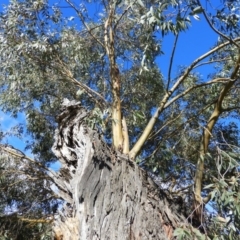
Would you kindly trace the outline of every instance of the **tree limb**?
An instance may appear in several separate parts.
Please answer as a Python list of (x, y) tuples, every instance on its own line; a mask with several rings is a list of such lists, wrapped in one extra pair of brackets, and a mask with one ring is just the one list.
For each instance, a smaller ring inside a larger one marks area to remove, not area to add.
[[(62, 74), (68, 78), (74, 85), (76, 85), (85, 91), (94, 102), (101, 107), (107, 107), (108, 105), (108, 104), (104, 98), (104, 97), (99, 94), (98, 92), (94, 91), (94, 90), (83, 83), (74, 78), (72, 72), (66, 67), (64, 62), (58, 57), (60, 56), (56, 56), (60, 66), (59, 70), (60, 70)], [(102, 100), (100, 101), (95, 97), (97, 97)]]
[[(222, 103), (224, 99), (228, 92), (237, 80), (238, 80), (237, 75), (239, 71), (240, 65), (240, 55), (239, 53), (238, 58), (238, 59), (232, 73), (230, 77), (233, 81), (230, 81), (224, 86), (219, 94), (217, 101), (216, 101), (214, 109), (208, 121), (206, 126), (203, 131), (202, 142), (201, 140), (200, 152), (196, 168), (195, 179), (195, 187), (194, 191), (195, 197), (195, 204), (196, 206), (200, 204), (202, 204), (201, 189), (202, 191), (202, 183), (204, 168), (204, 157), (208, 150), (208, 147), (212, 133), (212, 131), (222, 112)], [(201, 211), (196, 211), (196, 216), (199, 220), (201, 217)], [(202, 209), (197, 209), (200, 210)]]
[[(224, 47), (230, 44), (233, 41), (228, 41), (226, 42), (221, 44), (212, 49), (198, 58), (194, 61), (192, 63), (184, 72), (182, 76), (180, 76), (176, 82), (169, 91), (165, 94), (155, 112), (149, 121), (142, 134), (133, 147), (130, 151), (130, 156), (132, 159), (136, 159), (135, 158), (140, 151), (145, 142), (148, 138), (148, 137), (152, 130), (160, 114), (165, 108), (165, 106), (167, 102), (172, 95), (179, 86), (188, 76), (195, 66), (204, 59), (208, 57), (212, 54)], [(233, 40), (236, 41), (240, 41), (240, 37)]]
[(125, 116), (124, 118), (123, 116), (122, 120), (123, 136), (123, 152), (124, 154), (128, 154), (129, 152), (129, 138), (127, 125)]
[(194, 89), (209, 85), (217, 83), (225, 83), (231, 81), (233, 81), (229, 78), (217, 78), (215, 79), (205, 83), (199, 84), (197, 84), (187, 89), (183, 92), (180, 94), (179, 94), (166, 103), (166, 104), (164, 108), (165, 110), (168, 107), (174, 102), (180, 98), (186, 95)]
[(201, 66), (210, 64), (218, 62), (223, 62), (224, 61), (231, 60), (231, 58), (226, 58), (224, 59), (214, 60), (201, 63), (195, 66), (194, 69), (195, 69)]

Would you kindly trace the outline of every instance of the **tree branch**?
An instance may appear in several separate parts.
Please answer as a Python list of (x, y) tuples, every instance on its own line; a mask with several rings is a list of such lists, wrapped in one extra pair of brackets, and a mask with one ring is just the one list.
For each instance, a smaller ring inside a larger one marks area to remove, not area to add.
[(166, 87), (167, 91), (169, 90), (169, 86), (171, 79), (171, 75), (173, 60), (175, 52), (178, 39), (179, 35), (179, 34), (178, 32), (175, 38), (174, 45), (173, 47), (171, 56), (170, 61), (168, 73), (168, 77), (167, 88)]
[(136, 0), (126, 8), (120, 17), (117, 21), (114, 27), (114, 31), (115, 31), (117, 26), (123, 17), (128, 11), (132, 6), (132, 4), (135, 4), (137, 0)]
[(231, 60), (231, 58), (226, 58), (224, 59), (214, 60), (201, 63), (195, 66), (194, 69), (195, 69), (201, 66), (210, 64), (214, 63), (221, 62), (229, 60)]
[[(204, 54), (198, 58), (194, 61), (192, 63), (185, 71), (181, 77), (179, 77), (175, 84), (172, 87), (164, 96), (162, 100), (157, 108), (155, 112), (149, 121), (142, 134), (133, 147), (130, 151), (130, 154), (129, 154), (132, 159), (136, 159), (135, 158), (140, 151), (145, 142), (148, 138), (148, 137), (152, 130), (160, 114), (165, 108), (165, 106), (168, 100), (183, 81), (187, 78), (189, 74), (197, 64), (217, 51), (226, 46), (230, 44), (233, 41), (228, 41), (224, 43), (223, 43)], [(235, 41), (240, 41), (240, 37), (235, 39), (233, 40)]]
[(202, 9), (203, 13), (204, 16), (209, 25), (212, 29), (212, 30), (225, 39), (229, 41), (233, 44), (239, 49), (240, 47), (235, 41), (230, 38), (219, 31), (215, 28), (209, 19), (209, 18), (206, 13), (206, 12), (202, 6), (200, 2), (200, 0), (197, 0), (197, 2)]
[(110, 71), (111, 87), (113, 100), (112, 103), (112, 125), (113, 145), (116, 150), (123, 150), (123, 132), (122, 123), (121, 102), (120, 97), (121, 83), (120, 72), (118, 67), (116, 63), (115, 48), (115, 43), (113, 21), (116, 7), (116, 3), (110, 5), (110, 9), (109, 14), (104, 26), (104, 32), (105, 48), (109, 59), (110, 65)]
[(129, 152), (129, 138), (127, 125), (125, 116), (124, 118), (123, 116), (122, 120), (123, 136), (123, 152), (124, 154), (128, 154)]
[(215, 79), (205, 83), (195, 85), (185, 90), (185, 91), (171, 99), (171, 100), (167, 102), (164, 108), (165, 110), (168, 107), (177, 100), (182, 97), (186, 95), (194, 89), (209, 85), (217, 83), (225, 83), (231, 81), (233, 81), (229, 78), (217, 78)]
[[(233, 81), (230, 81), (224, 86), (219, 94), (217, 101), (216, 101), (214, 109), (208, 121), (206, 126), (203, 131), (203, 134), (200, 148), (200, 152), (199, 157), (197, 163), (195, 177), (195, 187), (194, 191), (195, 197), (195, 204), (196, 206), (201, 204), (202, 202), (201, 192), (202, 190), (202, 183), (204, 168), (204, 158), (206, 153), (207, 153), (210, 140), (212, 133), (212, 131), (222, 112), (222, 103), (224, 99), (228, 92), (237, 80), (238, 80), (237, 75), (239, 71), (240, 65), (240, 55), (239, 53), (238, 58), (238, 59), (232, 73), (230, 77)], [(201, 211), (196, 211), (196, 216), (199, 220), (201, 217)]]

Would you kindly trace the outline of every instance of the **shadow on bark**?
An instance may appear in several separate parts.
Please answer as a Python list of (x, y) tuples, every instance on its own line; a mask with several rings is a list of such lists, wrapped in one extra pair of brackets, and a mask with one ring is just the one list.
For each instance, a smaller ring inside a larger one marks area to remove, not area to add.
[(102, 141), (99, 133), (87, 127), (85, 120), (88, 115), (87, 111), (83, 108), (79, 102), (65, 100), (58, 118), (58, 128), (55, 133), (55, 142), (52, 149), (62, 165), (61, 169), (55, 178), (55, 182), (59, 189), (58, 194), (65, 202), (62, 209), (56, 217), (54, 223), (55, 239), (74, 240), (92, 240), (96, 239), (107, 240), (113, 240), (117, 239), (121, 240), (130, 239), (149, 240), (151, 239), (158, 240), (172, 239), (174, 229), (184, 222), (184, 217), (170, 204), (165, 195), (152, 180), (145, 171), (138, 167), (136, 163), (130, 160), (127, 156), (113, 151)]

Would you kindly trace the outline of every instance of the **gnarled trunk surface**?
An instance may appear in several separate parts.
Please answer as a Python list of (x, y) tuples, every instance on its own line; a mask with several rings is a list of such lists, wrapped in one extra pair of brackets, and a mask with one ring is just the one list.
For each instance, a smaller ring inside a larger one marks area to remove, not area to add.
[(56, 234), (56, 239), (73, 240), (92, 240), (96, 239), (107, 240), (113, 240), (117, 239), (121, 240), (130, 239), (148, 240), (152, 239), (157, 240), (171, 239), (174, 228), (184, 221), (183, 217), (179, 215), (172, 209), (163, 192), (160, 191), (155, 183), (150, 179), (145, 171), (138, 167), (136, 163), (129, 160), (127, 156), (115, 153), (102, 141), (100, 135), (85, 124), (85, 119), (88, 114), (84, 108), (77, 102), (71, 102), (65, 101), (61, 114), (58, 117), (58, 128), (55, 134), (55, 143), (52, 149), (60, 161), (62, 165), (61, 169), (57, 177), (55, 177), (55, 182), (59, 189), (59, 196), (66, 201), (55, 221), (54, 226), (54, 230)]

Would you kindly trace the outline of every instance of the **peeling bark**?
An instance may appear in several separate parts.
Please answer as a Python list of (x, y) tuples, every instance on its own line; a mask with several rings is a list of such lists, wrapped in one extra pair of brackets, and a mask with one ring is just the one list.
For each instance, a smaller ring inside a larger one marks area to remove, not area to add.
[(132, 161), (125, 155), (113, 152), (101, 139), (99, 134), (95, 131), (87, 127), (84, 120), (88, 114), (84, 108), (78, 103), (65, 101), (62, 111), (58, 118), (58, 128), (55, 134), (55, 142), (52, 150), (58, 158), (62, 165), (61, 169), (56, 179), (59, 186), (66, 186), (65, 192), (59, 190), (59, 195), (65, 202), (63, 208), (55, 218), (54, 226), (54, 230), (56, 234), (56, 239), (72, 240), (87, 239), (91, 240), (95, 239), (110, 240), (118, 239), (161, 240), (172, 239), (173, 230), (185, 220), (170, 204), (165, 195), (152, 180), (145, 171), (138, 167), (136, 163)]

